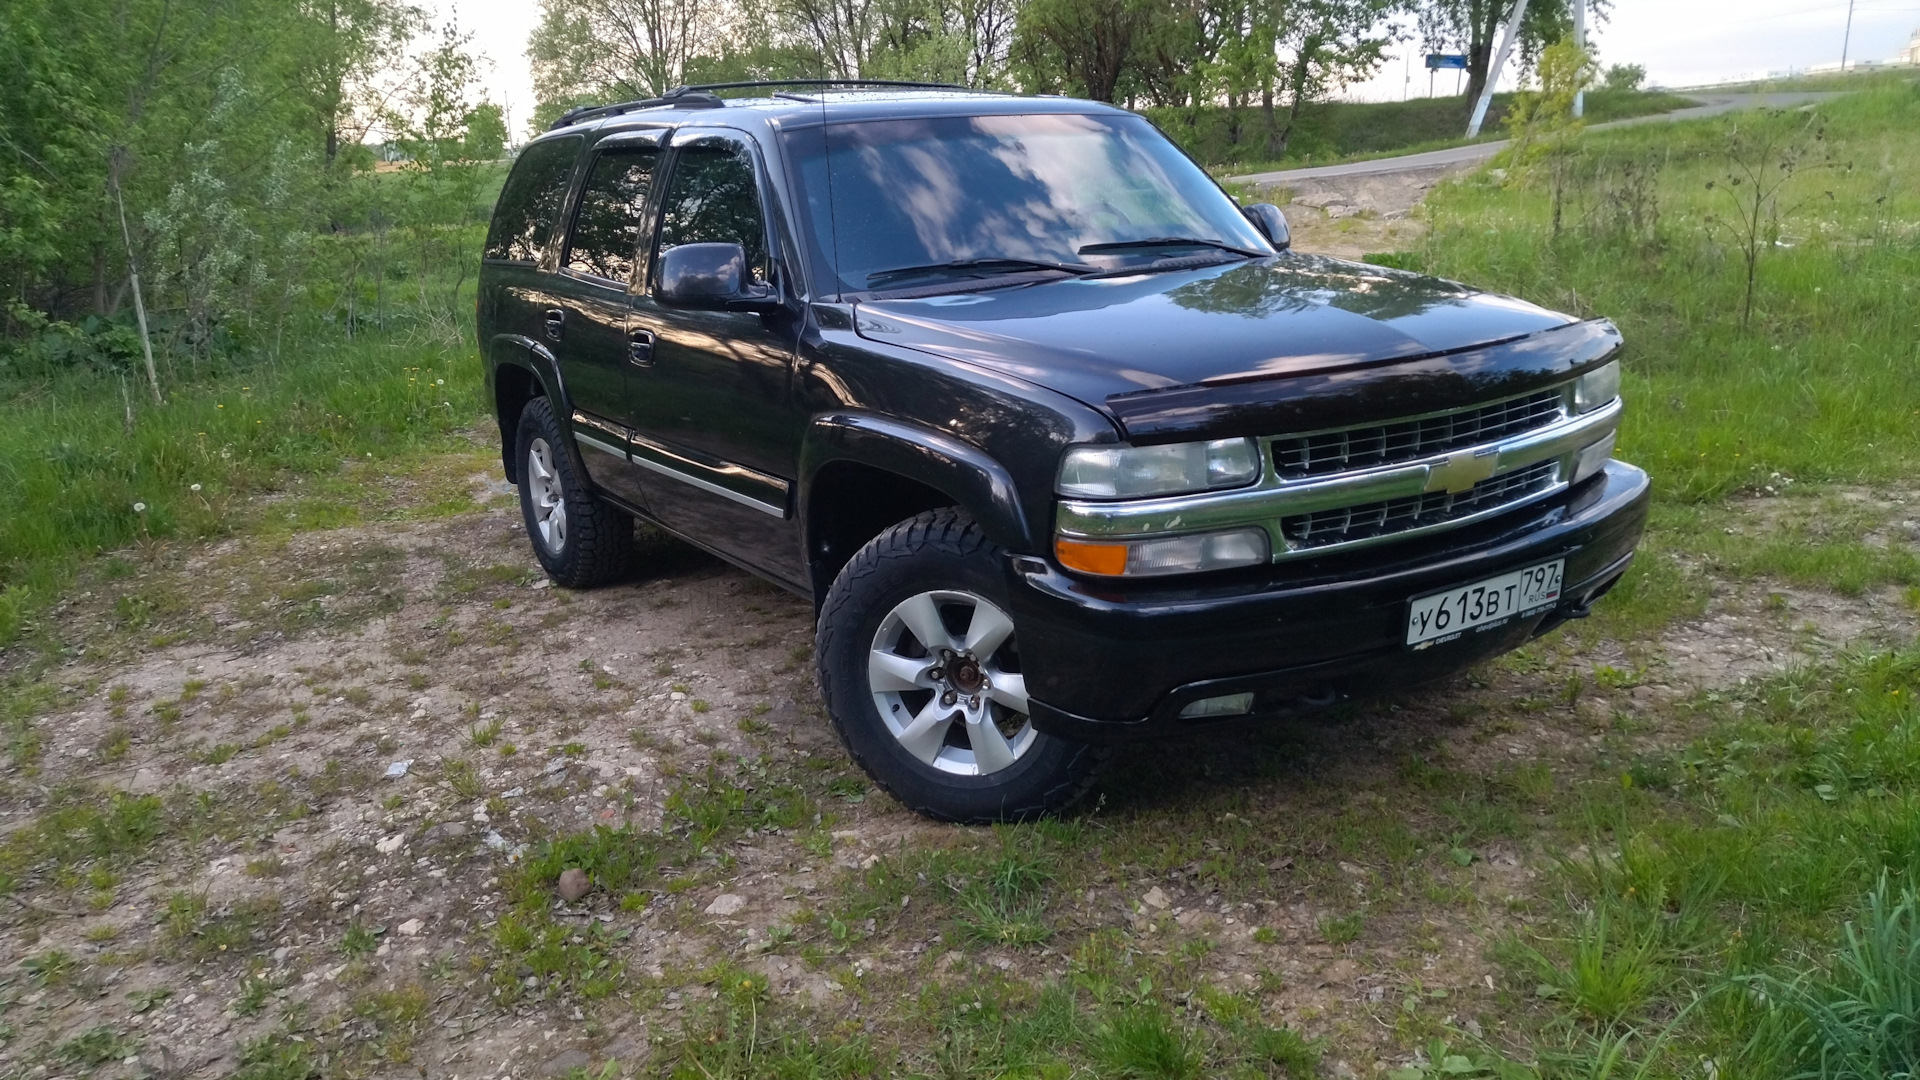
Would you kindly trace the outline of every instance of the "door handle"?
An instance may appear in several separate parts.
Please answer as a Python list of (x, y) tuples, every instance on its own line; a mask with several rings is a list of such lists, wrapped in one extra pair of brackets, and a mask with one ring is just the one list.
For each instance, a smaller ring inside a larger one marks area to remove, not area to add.
[(548, 339), (556, 342), (561, 340), (564, 331), (565, 313), (563, 309), (555, 308), (545, 310), (545, 332)]
[(628, 339), (628, 359), (632, 365), (640, 367), (653, 367), (653, 355), (655, 340), (655, 335), (650, 331), (642, 329), (629, 330)]

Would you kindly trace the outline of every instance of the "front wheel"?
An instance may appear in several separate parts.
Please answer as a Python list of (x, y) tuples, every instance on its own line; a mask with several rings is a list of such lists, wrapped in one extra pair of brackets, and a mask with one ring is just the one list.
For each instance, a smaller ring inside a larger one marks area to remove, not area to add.
[(839, 574), (821, 610), (816, 659), (830, 715), (849, 752), (874, 781), (905, 805), (929, 817), (966, 823), (1020, 821), (1063, 809), (1088, 791), (1105, 754), (1097, 748), (1040, 732), (1032, 725), (1015, 623), (1007, 611), (1001, 549), (987, 540), (975, 520), (957, 509), (930, 511), (896, 525), (866, 545)]

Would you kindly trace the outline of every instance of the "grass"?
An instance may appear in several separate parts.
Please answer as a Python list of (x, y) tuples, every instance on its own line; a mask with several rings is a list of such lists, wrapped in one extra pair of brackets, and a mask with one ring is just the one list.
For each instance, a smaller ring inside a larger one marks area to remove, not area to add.
[[(1145, 109), (1149, 116), (1201, 162), (1226, 174), (1284, 168), (1299, 168), (1374, 157), (1426, 151), (1505, 137), (1502, 121), (1514, 101), (1512, 93), (1495, 94), (1480, 140), (1463, 138), (1471, 102), (1461, 96), (1417, 97), (1401, 102), (1325, 102), (1306, 106), (1282, 159), (1269, 159), (1264, 145), (1265, 131), (1258, 107), (1243, 110), (1239, 142), (1233, 141), (1226, 109)], [(1694, 103), (1683, 96), (1662, 92), (1596, 90), (1587, 95), (1587, 122), (1598, 123), (1684, 108)]]
[[(1920, 146), (1904, 135), (1920, 122), (1920, 86), (1895, 81), (1803, 111), (1751, 113), (1676, 127), (1642, 127), (1588, 134), (1562, 170), (1557, 231), (1550, 168), (1497, 181), (1487, 172), (1437, 190), (1427, 205), (1432, 227), (1419, 247), (1398, 262), (1585, 316), (1608, 315), (1626, 335), (1626, 415), (1617, 453), (1652, 473), (1658, 494), (1648, 545), (1634, 572), (1603, 608), (1600, 625), (1622, 638), (1700, 608), (1708, 576), (1771, 577), (1854, 592), (1873, 586), (1920, 584), (1920, 565), (1911, 549), (1870, 543), (1870, 534), (1911, 514), (1897, 506), (1854, 505), (1827, 520), (1837, 485), (1909, 487), (1920, 458), (1920, 443), (1901, 436), (1920, 422), (1920, 338), (1913, 315), (1920, 307), (1920, 191), (1902, 179), (1920, 166)], [(1728, 148), (1770, 132), (1800, 155), (1801, 164), (1763, 220), (1753, 318), (1742, 320), (1744, 278), (1728, 178), (1740, 171)], [(1778, 499), (1789, 511), (1769, 516), (1764, 535), (1732, 534), (1726, 499)]]
[(176, 538), (196, 539), (226, 535), (245, 525), (289, 529), (353, 524), (363, 516), (354, 499), (329, 499), (324, 487), (301, 491), (294, 477), (336, 475), (345, 459), (390, 461), (458, 448), (479, 411), (471, 346), (416, 342), (397, 332), (382, 339), (315, 343), (305, 355), (289, 356), (228, 378), (175, 386), (165, 406), (140, 406), (127, 429), (116, 388), (100, 378), (79, 373), (37, 384), (0, 386), (0, 455), (6, 480), (0, 492), (0, 646), (13, 641), (84, 556)]
[[(401, 806), (370, 794), (379, 762), (330, 760), (271, 804), (263, 791), (139, 795), (56, 787), (0, 839), (0, 891), (17, 897), (28, 934), (101, 897), (124, 917), (142, 883), (235, 851), (287, 909), (161, 891), (112, 949), (23, 938), (20, 987), (61, 1001), (105, 988), (116, 964), (177, 962), (217, 987), (237, 1018), (234, 1075), (265, 1080), (376, 1073), (426, 1057), (442, 993), (489, 1025), (508, 1017), (583, 1034), (645, 1017), (652, 1073), (677, 1076), (1390, 1077), (1394, 1080), (1892, 1077), (1911, 1070), (1920, 973), (1914, 873), (1920, 866), (1920, 650), (1886, 649), (1642, 709), (1630, 692), (1661, 677), (1637, 655), (1571, 670), (1550, 640), (1432, 695), (1419, 695), (1180, 749), (1128, 752), (1084, 815), (1012, 829), (892, 828), (894, 814), (837, 752), (747, 759), (690, 750), (656, 828), (564, 828), (542, 794), (486, 801), (493, 825), (528, 843), (517, 863), (474, 849), (463, 872), (498, 876), (499, 903), (457, 911), (465, 932), (403, 939), (440, 950), (415, 983), (384, 981), (381, 929), (397, 912), (335, 910), (291, 972), (346, 963), (337, 1014), (299, 1021), (262, 961), (313, 871), (262, 846), (294, 815), (333, 813), (347, 799), (408, 814), (440, 797), (424, 789)], [(1644, 559), (1583, 635), (1647, 640), (1727, 580), (1845, 593), (1920, 587), (1901, 522), (1917, 449), (1896, 423), (1916, 402), (1910, 371), (1913, 192), (1880, 184), (1915, 164), (1913, 105), (1896, 86), (1825, 107), (1827, 140), (1855, 169), (1822, 171), (1818, 199), (1782, 219), (1794, 245), (1764, 252), (1756, 319), (1742, 326), (1732, 249), (1702, 224), (1730, 124), (1592, 136), (1557, 239), (1544, 184), (1468, 182), (1435, 197), (1432, 242), (1406, 261), (1563, 307), (1613, 314), (1630, 338), (1627, 456), (1649, 465), (1662, 494)], [(377, 474), (313, 458), (249, 459), (263, 504), (208, 528), (280, 530), (342, 517), (346, 499), (460, 434), (433, 424), (373, 446)], [(226, 683), (193, 681), (150, 702), (102, 688), (121, 728), (99, 744), (140, 761), (156, 739), (218, 707)], [(358, 551), (300, 581), (258, 586), (247, 617), (376, 594), (396, 572), (394, 556)], [(419, 769), (463, 805), (487, 795), (478, 763), (511, 753), (504, 720), (473, 709), (454, 723), (472, 750)], [(148, 645), (193, 617), (188, 599), (143, 580), (113, 632)], [(0, 697), (11, 740), (36, 739), (28, 720), (80, 692), (49, 678)], [(1617, 227), (1623, 168), (1652, 163), (1657, 222), (1635, 234)], [(45, 1046), (70, 1072), (127, 1043), (89, 1018)], [(369, 674), (312, 675), (314, 693), (372, 706), (390, 691)], [(510, 568), (481, 568), (448, 584), (447, 609), (514, 582)], [(532, 714), (514, 716), (516, 739), (575, 758), (600, 748), (535, 726)], [(713, 896), (741, 888), (755, 905), (727, 923), (703, 915)], [(558, 875), (578, 867), (594, 889), (556, 911)], [(810, 1002), (768, 972), (796, 971), (822, 996)], [(177, 514), (163, 543), (199, 534)], [(636, 728), (635, 745), (666, 757), (656, 736)], [(458, 843), (408, 853), (453, 861)], [(82, 571), (111, 582), (112, 555)]]

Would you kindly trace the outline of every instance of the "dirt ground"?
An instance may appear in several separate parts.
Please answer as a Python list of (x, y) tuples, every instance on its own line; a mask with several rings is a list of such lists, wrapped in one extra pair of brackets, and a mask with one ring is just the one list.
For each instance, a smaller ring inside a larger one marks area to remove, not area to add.
[[(553, 1075), (612, 1060), (637, 1068), (651, 1051), (650, 1030), (673, 1019), (674, 979), (720, 958), (763, 972), (773, 992), (830, 1012), (843, 1007), (846, 959), (820, 964), (765, 949), (769, 929), (880, 856), (957, 831), (912, 817), (857, 779), (825, 722), (812, 677), (808, 604), (668, 540), (656, 542), (634, 582), (581, 594), (545, 586), (503, 484), (477, 490), (492, 506), (446, 520), (328, 531), (151, 555), (118, 581), (76, 597), (58, 616), (81, 651), (57, 674), (66, 700), (36, 725), (43, 742), (37, 772), (9, 774), (0, 830), (22, 829), (76, 786), (206, 800), (210, 838), (93, 892), (42, 880), (0, 911), (11, 985), (0, 1075), (60, 1076), (58, 1049), (105, 1022), (125, 1031), (125, 1075), (222, 1076), (293, 1008), (350, 1028), (378, 987), (435, 987), (398, 1065), (379, 1057), (358, 1063), (367, 1075)], [(656, 828), (677, 781), (715, 769), (735, 778), (757, 768), (816, 769), (842, 795), (828, 842), (808, 847), (794, 833), (738, 837), (721, 870), (634, 910), (554, 899), (566, 917), (618, 925), (628, 965), (667, 986), (657, 1007), (584, 1023), (577, 1004), (529, 1001), (505, 1009), (491, 1001), (484, 930), (502, 916), (500, 881), (530, 838), (600, 825)], [(1553, 722), (1489, 733), (1434, 722), (1485, 697), (1551, 696), (1567, 676), (1634, 662), (1604, 647), (1552, 657), (1534, 670), (1500, 671), (1321, 732), (1318, 754), (1358, 754), (1351, 770), (1384, 769), (1367, 747), (1438, 737), (1442, 753), (1527, 760), (1580, 757), (1582, 717), (1646, 710), (1673, 696), (1765, 672), (1861, 640), (1912, 640), (1913, 612), (1893, 598), (1726, 586), (1705, 618), (1674, 628), (1633, 687)], [(1362, 960), (1316, 939), (1327, 910), (1293, 896), (1236, 906), (1174, 884), (1087, 898), (1079, 921), (1140, 929), (1153, 915), (1170, 912), (1180, 933), (1213, 934), (1239, 947), (1217, 961), (1223, 983), (1254, 985), (1266, 969), (1289, 975), (1275, 1010), (1335, 1039), (1336, 1059), (1369, 1067), (1386, 1040), (1340, 1019), (1382, 995), (1403, 955), (1383, 941)], [(851, 969), (908, 975), (981, 965), (1045, 976), (1048, 957), (876, 943)], [(1505, 921), (1495, 916), (1445, 925), (1460, 946), (1426, 978), (1492, 986), (1482, 949)], [(1493, 899), (1525, 886), (1528, 852), (1487, 850), (1470, 887)], [(92, 970), (91, 977), (57, 984), (33, 978), (32, 960), (57, 952)], [(276, 1007), (241, 1016), (235, 1007), (251, 977)], [(1231, 775), (1232, 742), (1202, 740), (1195, 752)], [(381, 931), (364, 955), (343, 955), (340, 942), (354, 926)], [(238, 936), (204, 947), (236, 913), (252, 916)], [(1119, 771), (1151, 767), (1152, 749), (1123, 755)]]
[[(833, 950), (797, 946), (786, 935), (885, 868), (972, 835), (908, 815), (854, 773), (825, 720), (813, 677), (809, 604), (670, 540), (649, 540), (633, 581), (585, 593), (548, 587), (532, 559), (510, 488), (483, 475), (472, 480), (475, 509), (447, 517), (185, 547), (154, 546), (109, 559), (53, 617), (68, 650), (34, 719), (38, 759), (0, 775), (0, 839), (37, 852), (0, 896), (0, 1076), (614, 1076), (641, 1073), (697, 1002), (712, 998), (715, 964), (763, 978), (768, 998), (820, 1016), (822, 1028), (859, 1030), (886, 995), (992, 979), (1056, 979), (1068, 961), (1050, 948), (954, 947), (906, 907), (856, 923)], [(1632, 651), (1562, 638), (1434, 691), (1314, 723), (1260, 751), (1299, 761), (1279, 777), (1248, 772), (1244, 744), (1227, 737), (1194, 740), (1169, 771), (1163, 747), (1122, 751), (1094, 814), (1151, 820), (1204, 786), (1234, 788), (1246, 801), (1359, 816), (1390, 814), (1408, 757), (1500, 768), (1584, 769), (1620, 730), (1660, 738), (1664, 704), (1860, 643), (1912, 641), (1915, 611), (1889, 592), (1848, 597), (1757, 582), (1717, 584), (1707, 613)], [(1154, 877), (1117, 875), (1064, 900), (1053, 915), (1081, 935), (1109, 929), (1170, 948), (1206, 937), (1205, 981), (1258, 996), (1272, 1016), (1326, 1041), (1328, 1076), (1375, 1075), (1406, 1060), (1396, 1004), (1416, 985), (1472, 1031), (1497, 998), (1490, 944), (1526, 919), (1523, 895), (1545, 853), (1489, 842), (1435, 880), (1460, 902), (1369, 922), (1360, 943), (1334, 943), (1325, 926), (1383, 881), (1383, 868), (1324, 857), (1331, 881), (1311, 877), (1305, 847), (1263, 854), (1271, 888), (1223, 890), (1191, 866)], [(556, 949), (596, 949), (631, 975), (611, 998), (553, 989), (536, 953), (502, 947), (515, 871), (539, 840), (604, 827), (684, 833), (702, 812), (680, 804), (686, 790), (726, 790), (747, 801), (791, 788), (811, 799), (797, 815), (719, 833), (661, 891), (550, 897)], [(1344, 193), (1296, 192), (1289, 210), (1302, 249), (1357, 254), (1406, 242), (1407, 209), (1433, 178), (1389, 176)], [(163, 832), (116, 873), (62, 874), (64, 843), (114, 850), (139, 830)], [(307, 1046), (324, 1047), (318, 1065), (271, 1071)], [(1744, 510), (1757, 530), (1770, 514), (1765, 500)], [(57, 815), (105, 805), (104, 819)]]
[(1463, 166), (1447, 166), (1398, 172), (1297, 181), (1287, 185), (1256, 188), (1257, 195), (1280, 204), (1288, 220), (1295, 249), (1342, 258), (1359, 259), (1370, 253), (1404, 249), (1422, 234), (1425, 224), (1412, 212), (1430, 189), (1446, 177), (1462, 170)]

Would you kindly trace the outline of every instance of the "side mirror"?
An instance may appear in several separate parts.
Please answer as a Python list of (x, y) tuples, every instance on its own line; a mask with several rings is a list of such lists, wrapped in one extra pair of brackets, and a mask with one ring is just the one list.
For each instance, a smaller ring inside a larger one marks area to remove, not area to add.
[(1290, 230), (1281, 208), (1269, 203), (1257, 203), (1242, 208), (1243, 215), (1263, 233), (1276, 250), (1285, 251), (1290, 248)]
[(777, 306), (777, 299), (769, 288), (747, 284), (745, 249), (737, 243), (691, 243), (669, 248), (660, 253), (656, 269), (656, 291), (661, 301), (670, 305), (695, 309), (765, 311)]

